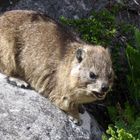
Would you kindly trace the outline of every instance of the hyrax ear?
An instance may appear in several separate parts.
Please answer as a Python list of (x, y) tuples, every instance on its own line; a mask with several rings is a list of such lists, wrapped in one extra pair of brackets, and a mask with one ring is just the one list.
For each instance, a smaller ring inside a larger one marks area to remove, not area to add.
[(83, 49), (79, 48), (76, 52), (76, 57), (79, 63), (82, 61), (85, 55), (85, 51)]

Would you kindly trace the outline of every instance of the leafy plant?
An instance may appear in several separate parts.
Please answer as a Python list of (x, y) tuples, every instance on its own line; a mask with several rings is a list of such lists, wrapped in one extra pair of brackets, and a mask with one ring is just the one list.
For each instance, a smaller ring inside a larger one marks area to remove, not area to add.
[(136, 48), (132, 47), (128, 44), (128, 46), (126, 50), (127, 57), (129, 66), (129, 72), (127, 76), (128, 80), (129, 88), (130, 93), (132, 98), (131, 99), (135, 102), (137, 106), (140, 106), (140, 61), (139, 63), (140, 59), (140, 31), (137, 29), (135, 29), (135, 34), (136, 44)]
[(96, 13), (98, 12), (93, 12), (89, 18), (79, 19), (74, 20), (63, 18), (65, 17), (61, 17), (61, 21), (65, 24), (70, 26), (71, 27), (75, 28), (78, 31), (76, 32), (80, 32), (80, 37), (84, 40), (91, 43), (96, 44), (101, 44), (106, 46), (106, 45), (110, 44), (111, 40), (111, 38), (115, 36), (116, 32), (115, 22), (115, 18), (113, 14), (112, 14), (108, 11), (107, 10), (103, 10), (103, 11)]
[[(137, 139), (138, 140), (140, 139), (140, 133), (139, 135), (140, 129), (140, 112), (139, 114), (140, 108), (140, 62), (139, 64), (140, 58), (140, 31), (137, 29), (135, 29), (135, 47), (131, 47), (128, 43), (126, 50), (126, 52), (129, 68), (129, 70), (127, 75), (129, 94), (131, 95), (128, 95), (128, 101), (124, 103), (124, 107), (122, 108), (119, 103), (114, 107), (109, 105), (108, 110), (111, 117), (112, 115), (112, 119), (115, 123), (115, 128), (117, 129), (113, 129), (113, 127), (109, 127), (107, 131), (107, 134), (109, 134), (112, 136), (108, 139), (113, 140), (123, 140), (128, 139), (133, 140)], [(108, 137), (103, 136), (106, 138)], [(133, 137), (132, 135), (133, 133)], [(134, 137), (135, 135), (135, 139)]]
[[(110, 108), (109, 106), (109, 110), (108, 110), (111, 117), (112, 117), (112, 121), (114, 122), (115, 126), (119, 128), (119, 129), (123, 129), (122, 128), (132, 134), (137, 138), (140, 138), (140, 133), (139, 135), (140, 129), (140, 115), (137, 111), (137, 110), (134, 106), (134, 105), (127, 102), (126, 101), (125, 106), (124, 108), (118, 108), (121, 106), (117, 107), (116, 105), (116, 108), (111, 106), (111, 110), (110, 112)], [(115, 109), (115, 113), (113, 112)], [(111, 114), (112, 112), (113, 114), (113, 115)]]

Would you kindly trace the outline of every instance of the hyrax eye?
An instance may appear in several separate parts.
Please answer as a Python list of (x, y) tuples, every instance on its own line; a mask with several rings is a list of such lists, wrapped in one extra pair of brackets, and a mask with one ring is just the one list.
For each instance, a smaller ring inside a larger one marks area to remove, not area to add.
[(89, 76), (90, 78), (95, 80), (97, 78), (97, 74), (96, 76), (93, 72), (90, 72)]

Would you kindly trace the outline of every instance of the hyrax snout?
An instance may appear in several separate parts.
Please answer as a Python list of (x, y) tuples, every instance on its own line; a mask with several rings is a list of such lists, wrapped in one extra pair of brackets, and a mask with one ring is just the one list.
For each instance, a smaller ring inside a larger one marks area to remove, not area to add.
[(109, 52), (104, 48), (100, 46), (95, 46), (85, 43), (71, 33), (61, 25), (48, 17), (42, 14), (33, 11), (21, 10), (16, 10), (7, 12), (0, 16), (0, 71), (12, 77), (18, 78), (25, 81), (31, 85), (35, 90), (51, 100), (58, 107), (74, 117), (74, 118), (79, 119), (78, 106), (84, 103), (88, 103), (92, 102), (96, 100), (100, 100), (105, 98), (106, 94), (111, 87), (113, 80), (113, 75), (112, 64)]

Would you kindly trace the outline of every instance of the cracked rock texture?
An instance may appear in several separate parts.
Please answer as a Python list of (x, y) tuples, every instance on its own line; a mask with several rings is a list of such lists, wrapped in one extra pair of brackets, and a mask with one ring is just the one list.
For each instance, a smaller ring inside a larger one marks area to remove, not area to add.
[(93, 117), (92, 119), (86, 111), (81, 117), (83, 121), (83, 125), (82, 126), (78, 126), (69, 121), (68, 116), (63, 112), (57, 108), (47, 99), (43, 97), (34, 91), (29, 89), (24, 89), (8, 84), (6, 79), (4, 75), (0, 74), (0, 140), (101, 140), (101, 138), (102, 132)]
[(40, 11), (44, 13), (45, 13), (51, 17), (56, 18), (54, 19), (58, 19), (61, 17), (59, 16), (64, 16), (68, 18), (79, 18), (86, 17), (90, 12), (93, 8), (94, 3), (93, 0), (61, 0), (29, 0), (19, 0), (16, 4), (11, 7), (11, 9), (28, 9), (33, 10)]

